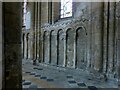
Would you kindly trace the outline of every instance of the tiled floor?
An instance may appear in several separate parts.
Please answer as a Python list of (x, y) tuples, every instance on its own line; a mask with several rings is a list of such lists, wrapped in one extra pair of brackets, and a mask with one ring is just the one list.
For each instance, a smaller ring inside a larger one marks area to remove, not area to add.
[(87, 72), (83, 71), (76, 70), (72, 69), (62, 68), (57, 67), (57, 68), (54, 66), (50, 66), (48, 67), (47, 65), (41, 64), (34, 66), (36, 65), (32, 65), (32, 63), (27, 61), (23, 61), (23, 88), (86, 88), (86, 90), (100, 90), (97, 88), (117, 88), (117, 87), (116, 83), (112, 83), (112, 86), (111, 83), (101, 81), (97, 81), (89, 78), (90, 76)]

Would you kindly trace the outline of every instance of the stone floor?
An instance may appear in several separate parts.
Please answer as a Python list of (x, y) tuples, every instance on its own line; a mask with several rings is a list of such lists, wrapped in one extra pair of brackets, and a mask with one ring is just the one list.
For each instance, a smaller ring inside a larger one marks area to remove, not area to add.
[(93, 81), (92, 77), (93, 76), (88, 73), (88, 72), (67, 68), (62, 68), (54, 66), (49, 66), (48, 68), (48, 65), (42, 64), (34, 65), (29, 60), (23, 61), (23, 82), (22, 80), (23, 89), (26, 88), (32, 88), (32, 89), (33, 90), (33, 88), (82, 88), (86, 88), (86, 90), (99, 90), (101, 88), (113, 88), (109, 90), (118, 90), (117, 88), (117, 84), (113, 82), (112, 83), (110, 82), (106, 82), (95, 79)]

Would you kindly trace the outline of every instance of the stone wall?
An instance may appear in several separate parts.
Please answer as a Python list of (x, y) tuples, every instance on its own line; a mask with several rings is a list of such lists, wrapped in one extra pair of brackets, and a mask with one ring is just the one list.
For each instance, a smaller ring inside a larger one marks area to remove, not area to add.
[[(65, 22), (62, 21), (53, 25), (50, 25), (42, 28), (42, 36), (43, 54), (43, 58), (42, 62), (44, 62), (48, 64), (64, 67), (75, 68), (81, 68), (86, 65), (87, 65), (86, 56), (86, 38), (87, 40), (86, 32), (86, 28), (85, 30), (83, 22), (79, 20), (72, 19)], [(81, 65), (78, 64), (81, 63)], [(86, 67), (83, 68), (86, 69)], [(76, 66), (77, 65), (79, 66)]]
[[(58, 15), (53, 13), (55, 9), (53, 6), (52, 24), (48, 22), (50, 18), (49, 14), (49, 10), (48, 8), (49, 4), (44, 2), (39, 6), (41, 7), (40, 12), (41, 14), (41, 18), (37, 18), (40, 14), (37, 14), (35, 22), (35, 28), (39, 28), (36, 30), (40, 31), (40, 35), (39, 39), (36, 39), (37, 41), (40, 40), (40, 44), (37, 45), (41, 47), (40, 48), (36, 46), (36, 49), (38, 49), (41, 51), (36, 53), (36, 51), (32, 52), (36, 55), (39, 54), (39, 61), (46, 64), (59, 66), (61, 67), (65, 67), (81, 69), (87, 70), (93, 73), (97, 78), (101, 74), (103, 75), (103, 77), (107, 77), (110, 79), (117, 80), (119, 75), (119, 49), (119, 29), (118, 31), (119, 25), (118, 26), (119, 20), (119, 12), (118, 14), (119, 3), (111, 2), (112, 3), (102, 2), (96, 2), (90, 3), (86, 2), (76, 3), (74, 1), (73, 8), (73, 17), (71, 18), (62, 19), (58, 19)], [(59, 4), (54, 5), (55, 3), (53, 4), (55, 7)], [(42, 20), (39, 22), (37, 21)], [(34, 10), (36, 10), (40, 10), (36, 9)], [(56, 22), (53, 21), (56, 20)]]

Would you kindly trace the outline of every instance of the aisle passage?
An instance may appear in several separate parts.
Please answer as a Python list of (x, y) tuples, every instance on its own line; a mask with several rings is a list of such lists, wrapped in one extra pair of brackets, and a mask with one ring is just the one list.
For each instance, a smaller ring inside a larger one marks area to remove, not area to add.
[(23, 88), (88, 88), (86, 89), (90, 90), (94, 88), (94, 90), (98, 90), (98, 88), (117, 88), (117, 84), (115, 83), (110, 83), (98, 80), (99, 79), (94, 79), (94, 77), (91, 77), (93, 76), (84, 71), (78, 72), (80, 70), (76, 70), (68, 68), (61, 68), (53, 66), (49, 66), (49, 68), (47, 65), (41, 64), (36, 65), (32, 65), (32, 62), (24, 61), (23, 62)]

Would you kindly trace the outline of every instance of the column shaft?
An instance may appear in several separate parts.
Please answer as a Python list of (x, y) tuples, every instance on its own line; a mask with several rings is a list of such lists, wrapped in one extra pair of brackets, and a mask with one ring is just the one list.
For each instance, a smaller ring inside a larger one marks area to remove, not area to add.
[(22, 23), (22, 3), (20, 2), (7, 2), (3, 3), (3, 10), (4, 8), (3, 14), (4, 18), (3, 16), (4, 26), (3, 24), (4, 28), (4, 55), (3, 53), (4, 57), (4, 61), (3, 59), (5, 67), (3, 72), (4, 73), (3, 76), (4, 74), (3, 82), (5, 82), (5, 86), (2, 87), (5, 88), (18, 88), (22, 90), (22, 64), (21, 66), (22, 62), (22, 58), (21, 55), (22, 57), (21, 46), (21, 39)]
[(94, 65), (94, 69), (97, 71), (101, 71), (102, 69), (102, 65), (103, 67), (102, 62), (103, 58), (102, 57), (102, 36), (103, 24), (102, 20), (103, 22), (103, 2), (99, 2), (101, 3), (96, 3), (97, 7), (96, 5), (97, 9), (97, 10), (95, 14), (96, 14), (96, 18), (95, 23), (96, 21), (95, 25), (96, 29), (95, 27), (95, 34), (94, 32), (95, 38), (95, 55), (94, 53), (95, 56), (94, 61), (95, 59)]
[(63, 67), (66, 67), (67, 63), (66, 65), (67, 62), (66, 61), (66, 33), (64, 33), (64, 60)]

